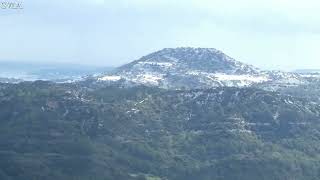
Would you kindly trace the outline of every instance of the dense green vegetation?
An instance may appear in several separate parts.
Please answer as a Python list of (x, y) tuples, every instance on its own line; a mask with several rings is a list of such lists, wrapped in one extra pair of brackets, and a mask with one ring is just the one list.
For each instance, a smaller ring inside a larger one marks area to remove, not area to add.
[(317, 180), (320, 175), (320, 106), (316, 103), (304, 99), (253, 88), (221, 88), (209, 90), (177, 91), (168, 91), (155, 88), (140, 87), (120, 88), (115, 86), (101, 87), (89, 87), (77, 84), (56, 84), (40, 81), (32, 83), (0, 84), (0, 180), (78, 180), (141, 179), (154, 180), (158, 179), (191, 180), (197, 179), (210, 180)]

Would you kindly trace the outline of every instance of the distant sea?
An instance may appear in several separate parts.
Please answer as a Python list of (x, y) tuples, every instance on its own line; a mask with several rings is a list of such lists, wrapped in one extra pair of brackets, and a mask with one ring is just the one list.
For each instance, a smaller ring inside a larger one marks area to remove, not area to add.
[(113, 69), (113, 67), (105, 67), (89, 66), (73, 64), (57, 64), (51, 63), (46, 64), (42, 63), (10, 62), (0, 62), (0, 78), (9, 78), (18, 79), (26, 81), (45, 80), (73, 80), (81, 78), (90, 75), (98, 75), (109, 71)]

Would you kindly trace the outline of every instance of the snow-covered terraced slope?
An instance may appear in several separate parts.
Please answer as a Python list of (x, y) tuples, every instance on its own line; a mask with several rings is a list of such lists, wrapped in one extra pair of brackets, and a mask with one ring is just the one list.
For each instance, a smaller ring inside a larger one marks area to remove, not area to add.
[(218, 50), (211, 48), (167, 48), (143, 57), (140, 59), (120, 67), (112, 73), (107, 74), (98, 78), (98, 81), (102, 81), (112, 82), (122, 80), (126, 83), (140, 85), (155, 86), (170, 89), (188, 89), (209, 88), (225, 86), (232, 87), (245, 87), (257, 84), (271, 82), (297, 84), (301, 83), (301, 77), (295, 74), (280, 72), (262, 71), (255, 67), (235, 60)]

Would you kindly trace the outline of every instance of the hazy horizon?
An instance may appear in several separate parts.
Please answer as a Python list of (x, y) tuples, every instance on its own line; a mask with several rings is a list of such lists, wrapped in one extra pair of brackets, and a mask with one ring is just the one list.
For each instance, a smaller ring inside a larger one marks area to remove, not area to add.
[[(93, 68), (104, 68), (102, 67), (116, 68), (131, 62), (139, 59), (144, 56), (152, 53), (157, 51), (154, 51), (149, 53), (142, 55), (135, 59), (124, 61), (120, 64), (109, 64), (108, 61), (104, 62), (103, 61), (97, 62), (92, 62), (86, 61), (82, 62), (68, 61), (51, 61), (31, 60), (22, 60), (24, 59), (18, 60), (6, 60), (0, 59), (0, 65), (1, 63), (10, 64), (17, 64), (21, 63), (26, 65), (45, 66), (52, 65), (61, 66), (72, 65), (80, 67), (85, 67), (85, 66)], [(298, 70), (319, 70), (320, 68), (314, 67), (309, 67), (303, 68), (305, 67), (301, 67), (293, 68), (295, 67), (290, 68), (282, 67), (264, 67), (258, 66), (254, 64), (247, 63), (247, 64), (252, 65), (262, 70), (272, 70), (289, 71), (287, 72)], [(234, 59), (241, 62), (246, 63), (245, 61), (240, 61), (242, 60)], [(233, 58), (235, 58), (234, 57), (227, 54), (229, 56)], [(164, 49), (163, 47), (162, 49), (158, 49), (160, 50)]]

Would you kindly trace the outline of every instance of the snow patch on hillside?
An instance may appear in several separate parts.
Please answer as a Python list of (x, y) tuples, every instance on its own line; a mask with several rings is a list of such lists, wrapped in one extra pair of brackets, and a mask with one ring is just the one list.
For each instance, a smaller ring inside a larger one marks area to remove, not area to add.
[(151, 65), (165, 67), (172, 67), (173, 65), (173, 63), (167, 62), (140, 62), (137, 64), (146, 65)]
[(216, 78), (220, 81), (246, 81), (254, 83), (259, 83), (264, 82), (269, 80), (268, 77), (263, 76), (259, 76), (243, 75), (237, 75), (221, 74), (214, 74), (213, 76)]
[(121, 80), (121, 76), (104, 76), (97, 79), (100, 81), (117, 81)]
[(140, 74), (133, 79), (132, 80), (133, 82), (141, 84), (148, 84), (155, 85), (159, 85), (161, 79), (162, 81), (163, 79), (163, 75), (161, 74)]

